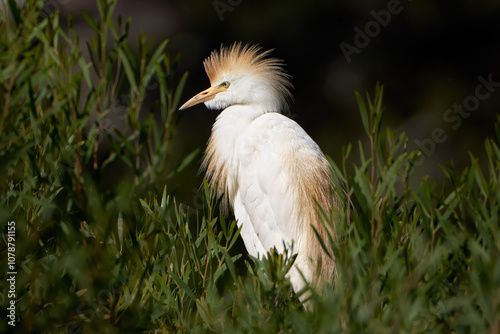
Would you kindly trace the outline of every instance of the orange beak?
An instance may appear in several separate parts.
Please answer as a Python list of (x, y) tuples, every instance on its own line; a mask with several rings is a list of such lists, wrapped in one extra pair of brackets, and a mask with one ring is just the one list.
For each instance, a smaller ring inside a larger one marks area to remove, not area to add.
[(211, 87), (201, 92), (193, 97), (181, 106), (179, 109), (180, 110), (186, 109), (200, 103), (212, 100), (218, 93), (224, 90), (224, 89), (219, 86), (215, 87)]

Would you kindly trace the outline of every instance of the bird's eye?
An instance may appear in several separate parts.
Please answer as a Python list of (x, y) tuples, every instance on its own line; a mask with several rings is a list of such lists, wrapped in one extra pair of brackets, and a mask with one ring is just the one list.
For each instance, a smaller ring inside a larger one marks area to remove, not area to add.
[(230, 85), (231, 84), (227, 81), (226, 81), (222, 83), (221, 82), (220, 86), (227, 89)]

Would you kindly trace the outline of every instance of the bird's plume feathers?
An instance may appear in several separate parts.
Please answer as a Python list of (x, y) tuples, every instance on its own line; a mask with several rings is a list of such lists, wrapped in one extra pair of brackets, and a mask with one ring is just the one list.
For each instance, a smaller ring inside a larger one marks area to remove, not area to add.
[(221, 45), (220, 51), (214, 50), (209, 57), (204, 60), (204, 67), (212, 86), (218, 85), (228, 77), (245, 77), (252, 76), (260, 81), (276, 99), (279, 103), (280, 110), (274, 110), (272, 111), (284, 112), (288, 111), (290, 101), (294, 100), (290, 90), (293, 87), (290, 81), (291, 76), (284, 71), (284, 64), (282, 60), (275, 58), (268, 57), (273, 50), (262, 51), (261, 47), (257, 45), (244, 45), (240, 42), (237, 42), (228, 47)]

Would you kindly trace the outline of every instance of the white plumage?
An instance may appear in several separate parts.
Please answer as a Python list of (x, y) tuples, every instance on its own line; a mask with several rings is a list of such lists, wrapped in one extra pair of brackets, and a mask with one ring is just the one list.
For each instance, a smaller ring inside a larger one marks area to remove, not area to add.
[(311, 225), (315, 227), (327, 245), (326, 233), (318, 217), (316, 200), (327, 213), (335, 204), (329, 164), (320, 148), (298, 124), (280, 113), (288, 109), (287, 101), (291, 98), (289, 76), (283, 70), (281, 60), (267, 57), (270, 51), (261, 52), (259, 47), (235, 43), (231, 47), (212, 52), (211, 56), (205, 60), (204, 65), (212, 86), (186, 102), (180, 109), (184, 109), (202, 102), (210, 109), (223, 109), (213, 126), (203, 165), (207, 170), (207, 177), (213, 186), (217, 185), (218, 194), (225, 194), (225, 203), (233, 208), (247, 250), (253, 257), (261, 256), (274, 247), (279, 251), (283, 251), (283, 240), (288, 247), (294, 242), (294, 250), (298, 255), (289, 277), (295, 291), (299, 292), (305, 284), (297, 269), (301, 271), (307, 281), (316, 286), (323, 280), (332, 280), (334, 273), (334, 261), (322, 250)]

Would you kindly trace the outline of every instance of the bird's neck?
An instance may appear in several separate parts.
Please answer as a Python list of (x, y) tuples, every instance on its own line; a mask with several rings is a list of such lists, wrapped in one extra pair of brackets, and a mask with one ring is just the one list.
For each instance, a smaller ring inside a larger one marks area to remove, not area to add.
[(254, 106), (244, 105), (232, 105), (223, 110), (217, 118), (213, 126), (209, 143), (203, 164), (207, 169), (207, 174), (211, 178), (211, 182), (217, 183), (219, 195), (223, 192), (232, 200), (236, 190), (231, 188), (238, 182), (235, 182), (237, 177), (236, 173), (239, 162), (236, 154), (240, 144), (241, 139), (254, 120), (265, 113), (265, 110)]
[(212, 137), (217, 140), (220, 148), (225, 152), (234, 152), (238, 139), (242, 137), (244, 133), (254, 120), (265, 113), (267, 112), (258, 106), (244, 105), (231, 105), (222, 111), (217, 118), (212, 129)]
[(239, 137), (246, 128), (250, 126), (253, 121), (260, 116), (266, 113), (267, 111), (259, 106), (243, 104), (234, 104), (224, 109), (218, 116), (212, 128), (213, 132), (218, 131), (223, 131), (226, 138), (230, 137), (232, 135)]

